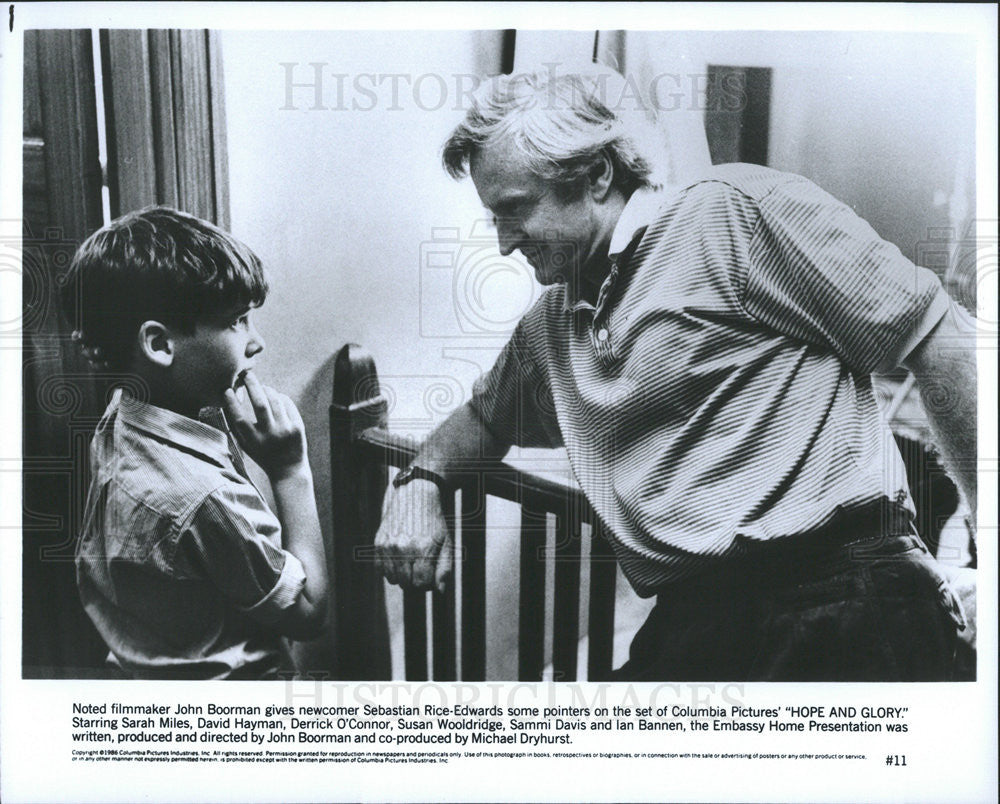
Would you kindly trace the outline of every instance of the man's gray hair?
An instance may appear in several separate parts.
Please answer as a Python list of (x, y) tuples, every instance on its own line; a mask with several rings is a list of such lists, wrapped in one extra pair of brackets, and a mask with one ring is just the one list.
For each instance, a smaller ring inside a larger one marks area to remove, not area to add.
[(613, 165), (614, 185), (627, 196), (640, 187), (658, 188), (661, 183), (657, 175), (664, 160), (665, 137), (658, 136), (652, 124), (651, 106), (644, 101), (634, 84), (618, 73), (596, 64), (565, 72), (552, 63), (539, 71), (498, 76), (487, 81), (474, 95), (464, 120), (455, 128), (443, 147), (442, 162), (452, 178), (466, 177), (472, 157), (481, 148), (509, 138), (534, 174), (565, 188), (577, 184), (606, 155)]

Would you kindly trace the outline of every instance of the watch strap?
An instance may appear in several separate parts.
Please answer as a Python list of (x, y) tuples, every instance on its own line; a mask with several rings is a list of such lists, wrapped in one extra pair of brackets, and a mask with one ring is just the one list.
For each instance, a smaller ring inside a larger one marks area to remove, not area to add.
[(418, 465), (411, 464), (398, 473), (392, 482), (393, 488), (398, 488), (414, 480), (419, 479), (428, 480), (434, 483), (442, 494), (451, 488), (445, 478), (437, 473)]

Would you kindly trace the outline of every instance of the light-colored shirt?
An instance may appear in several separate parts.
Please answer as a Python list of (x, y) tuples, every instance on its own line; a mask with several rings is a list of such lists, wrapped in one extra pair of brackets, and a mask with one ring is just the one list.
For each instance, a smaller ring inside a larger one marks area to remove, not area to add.
[(91, 481), (76, 559), (78, 585), (82, 603), (112, 653), (108, 659), (136, 678), (262, 678), (290, 665), (281, 637), (269, 627), (294, 603), (306, 580), (300, 560), (281, 548), (281, 525), (246, 474), (241, 454), (227, 431), (140, 401), (118, 390), (99, 423), (91, 445)]
[(934, 273), (914, 266), (847, 207), (805, 179), (752, 165), (726, 165), (655, 203), (646, 195), (633, 194), (611, 241), (613, 257), (644, 223), (648, 225), (627, 265), (614, 260), (595, 305), (567, 298), (564, 285), (549, 288), (520, 322), (492, 369), (477, 382), (471, 401), (487, 427), (502, 439), (521, 446), (565, 446), (578, 483), (611, 533), (624, 573), (641, 595), (653, 594), (661, 584), (690, 575), (744, 548), (746, 540), (766, 540), (806, 533), (827, 523), (836, 512), (887, 498), (911, 508), (903, 463), (878, 409), (870, 374), (897, 365), (934, 326), (950, 305)]

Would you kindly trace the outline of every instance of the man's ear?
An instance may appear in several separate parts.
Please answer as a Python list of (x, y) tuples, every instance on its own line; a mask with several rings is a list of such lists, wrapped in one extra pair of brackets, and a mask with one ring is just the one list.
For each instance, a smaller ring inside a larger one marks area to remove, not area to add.
[(138, 344), (140, 352), (146, 359), (155, 364), (164, 367), (170, 366), (174, 360), (175, 346), (174, 339), (170, 329), (158, 321), (148, 320), (141, 324), (138, 333)]
[(590, 168), (588, 172), (588, 185), (591, 196), (598, 201), (603, 201), (607, 196), (613, 186), (614, 176), (614, 168), (610, 158), (606, 152), (602, 151), (598, 159)]

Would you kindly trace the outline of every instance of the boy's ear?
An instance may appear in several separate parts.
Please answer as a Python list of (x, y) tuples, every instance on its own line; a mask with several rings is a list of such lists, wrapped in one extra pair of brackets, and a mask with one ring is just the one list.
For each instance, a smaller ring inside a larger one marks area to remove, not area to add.
[(164, 367), (169, 367), (173, 362), (175, 350), (174, 339), (170, 329), (158, 321), (148, 320), (141, 324), (138, 333), (138, 345), (141, 353), (146, 359), (155, 364)]

